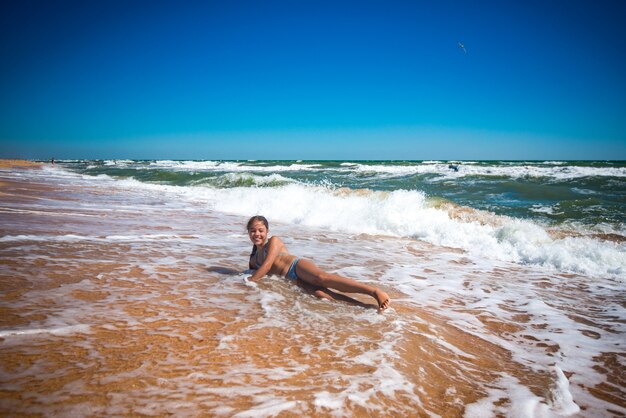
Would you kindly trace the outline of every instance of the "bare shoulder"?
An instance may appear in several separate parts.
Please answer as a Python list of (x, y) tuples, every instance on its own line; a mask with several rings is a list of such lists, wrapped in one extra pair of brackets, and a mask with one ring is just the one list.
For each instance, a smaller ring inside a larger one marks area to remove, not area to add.
[(268, 244), (272, 246), (279, 246), (279, 247), (284, 245), (282, 241), (279, 237), (275, 236), (273, 236), (268, 240)]
[(287, 248), (283, 242), (279, 237), (273, 236), (268, 241), (268, 249), (274, 249), (279, 253), (287, 252)]

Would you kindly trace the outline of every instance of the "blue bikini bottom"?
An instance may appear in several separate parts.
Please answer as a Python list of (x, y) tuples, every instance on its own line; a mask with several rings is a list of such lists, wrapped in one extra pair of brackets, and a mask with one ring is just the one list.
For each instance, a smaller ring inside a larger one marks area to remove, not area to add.
[(294, 280), (298, 280), (299, 278), (296, 273), (296, 266), (299, 260), (299, 258), (295, 258), (292, 263), (286, 275), (286, 277), (288, 277)]

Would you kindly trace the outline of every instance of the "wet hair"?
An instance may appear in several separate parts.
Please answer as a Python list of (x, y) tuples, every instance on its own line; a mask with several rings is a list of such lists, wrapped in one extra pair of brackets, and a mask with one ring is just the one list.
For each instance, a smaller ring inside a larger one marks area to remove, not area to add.
[[(247, 223), (247, 231), (249, 231), (253, 224), (253, 223), (258, 222), (262, 222), (268, 231), (269, 229), (269, 224), (267, 220), (264, 216), (258, 215), (256, 216), (251, 217)], [(250, 255), (251, 257), (255, 255), (256, 255), (257, 248), (254, 244)], [(250, 268), (253, 268), (252, 264), (250, 264)]]
[(258, 215), (250, 218), (248, 222), (246, 228), (248, 232), (252, 226), (253, 222), (262, 222), (266, 228), (267, 229), (269, 230), (269, 225), (267, 220), (264, 216)]

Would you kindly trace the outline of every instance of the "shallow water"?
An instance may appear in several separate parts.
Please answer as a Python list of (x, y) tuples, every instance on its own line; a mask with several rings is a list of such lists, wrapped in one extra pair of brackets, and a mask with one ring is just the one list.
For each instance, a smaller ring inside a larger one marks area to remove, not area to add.
[(179, 199), (203, 204), (213, 211), (246, 217), (259, 212), (279, 222), (353, 234), (364, 233), (416, 239), (438, 245), (463, 249), (471, 255), (544, 267), (562, 272), (616, 278), (626, 281), (626, 164), (622, 161), (539, 161), (533, 162), (475, 161), (192, 161), (78, 160), (60, 162), (63, 169), (89, 177), (96, 183), (113, 179), (139, 193), (175, 195)]
[(417, 192), (431, 199), (443, 199), (468, 207), (554, 226), (566, 225), (583, 233), (588, 228), (598, 228), (625, 235), (625, 219), (623, 207), (626, 196), (626, 163), (622, 161), (197, 161), (109, 160), (103, 161), (73, 160), (60, 163), (66, 168), (83, 174), (94, 175), (105, 175), (120, 179), (132, 179), (144, 183), (178, 186), (206, 187), (215, 189), (232, 188), (279, 188), (289, 185), (301, 186), (298, 192), (299, 197), (317, 186), (329, 190), (340, 188), (392, 192), (400, 190)]
[[(520, 264), (406, 237), (341, 231), (323, 227), (270, 221), (273, 233), (282, 237), (291, 252), (312, 259), (325, 268), (382, 288), (392, 296), (392, 308), (382, 315), (373, 308), (319, 300), (281, 277), (269, 277), (257, 284), (250, 283), (243, 272), (251, 246), (243, 229), (248, 217), (220, 211), (176, 188), (140, 188), (124, 181), (80, 175), (46, 167), (40, 170), (0, 170), (0, 409), (1, 415), (94, 416), (271, 416), (275, 415), (334, 416), (626, 416), (625, 369), (626, 293), (620, 277), (574, 274), (530, 264)], [(357, 295), (365, 305), (373, 301)]]

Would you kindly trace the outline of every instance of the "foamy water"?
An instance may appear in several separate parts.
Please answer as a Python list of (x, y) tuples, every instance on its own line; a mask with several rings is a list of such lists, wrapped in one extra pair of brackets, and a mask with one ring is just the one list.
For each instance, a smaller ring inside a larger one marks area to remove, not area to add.
[(626, 167), (586, 166), (564, 166), (565, 162), (556, 161), (534, 162), (521, 163), (515, 162), (486, 165), (475, 162), (455, 161), (446, 162), (438, 161), (431, 161), (418, 165), (394, 165), (383, 163), (371, 163), (367, 164), (347, 162), (339, 164), (335, 167), (327, 167), (320, 163), (308, 162), (285, 163), (269, 162), (265, 165), (260, 165), (255, 162), (215, 161), (181, 161), (165, 160), (151, 161), (147, 165), (138, 167), (136, 160), (108, 160), (103, 162), (105, 166), (134, 167), (148, 170), (157, 168), (190, 171), (198, 170), (205, 171), (278, 172), (285, 171), (316, 171), (320, 170), (353, 172), (352, 171), (401, 175), (414, 174), (439, 174), (450, 178), (476, 175), (493, 176), (504, 176), (516, 178), (527, 177), (543, 177), (555, 179), (567, 179), (593, 176), (626, 177)]
[(251, 213), (263, 213), (282, 222), (342, 232), (379, 234), (423, 240), (433, 244), (459, 248), (478, 256), (542, 267), (556, 271), (613, 277), (622, 280), (626, 277), (626, 228), (623, 199), (626, 194), (626, 167), (620, 162), (425, 162), (398, 162), (206, 161), (127, 161), (94, 162), (65, 163), (70, 169), (96, 176), (101, 180), (116, 179), (127, 188), (155, 194), (166, 193), (207, 206), (219, 212), (247, 216)]
[[(68, 416), (157, 415), (192, 416), (274, 416), (284, 413), (311, 416), (614, 416), (626, 413), (626, 399), (623, 380), (625, 329), (623, 270), (598, 269), (599, 262), (620, 268), (624, 253), (619, 244), (596, 250), (597, 258), (584, 258), (588, 238), (572, 237), (556, 240), (535, 224), (499, 218), (457, 219), (430, 204), (424, 193), (356, 191), (289, 184), (271, 188), (272, 198), (266, 197), (268, 189), (180, 187), (88, 176), (48, 168), (43, 170), (1, 171), (0, 181), (4, 182), (0, 216), (3, 224), (0, 245), (3, 319), (0, 328), (0, 412)], [(248, 283), (244, 271), (251, 246), (243, 229), (248, 216), (261, 212), (270, 218), (272, 233), (281, 236), (292, 253), (312, 259), (325, 268), (385, 289), (393, 298), (393, 307), (381, 316), (373, 309), (316, 299), (283, 278), (269, 277), (258, 283)], [(553, 261), (558, 255), (576, 260), (564, 267)], [(535, 244), (537, 255), (521, 249)], [(10, 185), (16, 181), (30, 184), (25, 188)], [(510, 252), (501, 252), (508, 236)], [(571, 253), (578, 241), (581, 253)]]
[[(454, 206), (439, 205), (422, 192), (413, 190), (381, 191), (330, 187), (326, 185), (310, 185), (298, 183), (277, 174), (262, 177), (246, 174), (226, 173), (220, 182), (238, 182), (253, 179), (253, 187), (215, 187), (215, 182), (207, 187), (202, 183), (189, 186), (173, 186), (143, 182), (132, 179), (119, 180), (115, 184), (153, 196), (164, 193), (173, 198), (204, 205), (214, 211), (247, 217), (252, 213), (261, 213), (285, 223), (325, 229), (338, 232), (380, 234), (397, 237), (419, 239), (433, 244), (458, 248), (477, 256), (543, 267), (549, 270), (613, 277), (619, 280), (626, 280), (626, 239), (614, 240), (600, 238), (611, 234), (622, 237), (626, 234), (623, 228), (601, 224), (590, 226), (579, 225), (575, 229), (572, 223), (553, 227), (533, 221), (493, 214), (489, 212)], [(107, 176), (99, 176), (102, 183), (111, 181)], [(532, 211), (543, 212), (552, 210), (531, 208)], [(263, 186), (273, 184), (270, 192)]]

